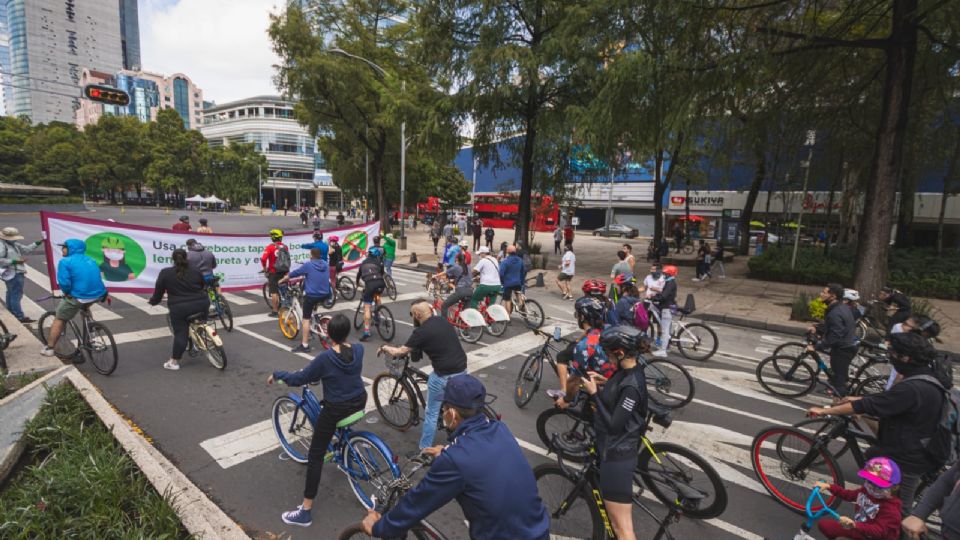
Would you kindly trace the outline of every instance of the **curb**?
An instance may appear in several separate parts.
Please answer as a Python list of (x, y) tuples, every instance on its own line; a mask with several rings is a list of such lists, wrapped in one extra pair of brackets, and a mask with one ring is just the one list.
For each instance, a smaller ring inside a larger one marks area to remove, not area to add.
[(721, 323), (729, 325), (753, 329), (771, 331), (789, 335), (804, 336), (804, 331), (793, 326), (775, 323), (770, 323), (766, 321), (759, 321), (721, 314), (699, 313), (698, 316), (701, 320)]

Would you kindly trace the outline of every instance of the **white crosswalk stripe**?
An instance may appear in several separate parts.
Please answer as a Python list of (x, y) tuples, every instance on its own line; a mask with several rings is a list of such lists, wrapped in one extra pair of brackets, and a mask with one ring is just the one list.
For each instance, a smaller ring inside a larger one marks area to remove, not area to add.
[(251, 299), (246, 296), (244, 296), (234, 293), (224, 293), (223, 295), (228, 303), (236, 305), (249, 305), (257, 303), (256, 300)]

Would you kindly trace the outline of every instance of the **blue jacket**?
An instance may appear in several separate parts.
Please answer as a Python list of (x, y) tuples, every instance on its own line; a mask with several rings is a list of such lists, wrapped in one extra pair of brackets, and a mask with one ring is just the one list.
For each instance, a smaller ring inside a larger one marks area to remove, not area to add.
[(364, 350), (362, 344), (351, 344), (350, 348), (352, 352), (351, 358), (345, 358), (332, 349), (326, 350), (316, 356), (307, 366), (295, 372), (277, 371), (273, 373), (274, 378), (291, 386), (302, 386), (311, 382), (322, 381), (323, 400), (332, 403), (341, 403), (355, 399), (366, 394), (361, 374)]
[(501, 283), (503, 287), (521, 287), (525, 281), (523, 259), (514, 253), (505, 258), (500, 265), (500, 271)]
[(504, 423), (487, 419), (482, 413), (462, 422), (450, 437), (450, 443), (436, 459), (421, 482), (401, 498), (396, 507), (385, 514), (373, 527), (373, 536), (380, 538), (401, 537), (406, 530), (455, 498), (469, 523), (470, 538), (476, 540), (539, 540), (548, 538), (549, 517), (539, 496), (532, 470), (515, 439)]
[(457, 255), (461, 250), (460, 246), (455, 243), (448, 245), (445, 250), (443, 258), (443, 264), (447, 265), (451, 265), (455, 264)]
[(326, 260), (320, 259), (310, 259), (299, 266), (288, 274), (290, 278), (305, 276), (304, 283), (304, 291), (307, 296), (322, 297), (326, 297), (331, 294), (329, 266)]
[(301, 248), (308, 251), (315, 248), (320, 250), (322, 260), (328, 260), (329, 247), (327, 243), (321, 240), (316, 242), (302, 244)]
[(60, 260), (57, 267), (57, 282), (63, 294), (82, 300), (91, 300), (103, 297), (107, 292), (97, 263), (90, 257), (85, 254), (86, 244), (78, 239), (69, 239), (64, 242), (67, 249), (67, 256)]

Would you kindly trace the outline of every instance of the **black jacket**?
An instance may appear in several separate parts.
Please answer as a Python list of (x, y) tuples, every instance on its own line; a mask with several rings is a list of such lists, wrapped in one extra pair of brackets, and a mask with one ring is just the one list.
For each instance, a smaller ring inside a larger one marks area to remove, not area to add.
[(941, 474), (934, 484), (928, 488), (923, 497), (912, 511), (912, 515), (925, 520), (936, 510), (940, 510), (943, 538), (960, 538), (960, 462), (947, 471)]
[(596, 413), (594, 419), (598, 448), (602, 459), (614, 461), (625, 459), (636, 455), (639, 448), (647, 410), (647, 399), (645, 378), (641, 367), (636, 367), (626, 370), (618, 370), (603, 386), (595, 396)]
[(854, 347), (857, 341), (856, 332), (856, 325), (849, 307), (840, 301), (834, 301), (827, 309), (823, 323), (817, 325), (817, 332), (822, 338), (817, 348), (828, 352), (835, 348), (845, 348)]
[(676, 301), (678, 286), (675, 278), (670, 278), (665, 281), (661, 292), (656, 297), (656, 302), (659, 308), (664, 309), (676, 304)]
[(161, 302), (165, 293), (168, 297), (168, 306), (204, 299), (208, 299), (208, 294), (205, 290), (203, 278), (199, 271), (192, 267), (188, 267), (184, 273), (184, 279), (178, 279), (175, 267), (168, 267), (161, 270), (157, 279), (154, 293), (148, 302), (152, 305), (156, 305)]

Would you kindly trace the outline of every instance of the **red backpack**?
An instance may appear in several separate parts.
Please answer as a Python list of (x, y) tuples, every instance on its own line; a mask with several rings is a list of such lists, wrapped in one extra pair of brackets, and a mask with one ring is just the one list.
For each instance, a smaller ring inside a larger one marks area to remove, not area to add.
[(649, 315), (644, 302), (641, 300), (636, 302), (633, 308), (633, 324), (640, 330), (646, 332), (649, 327)]

